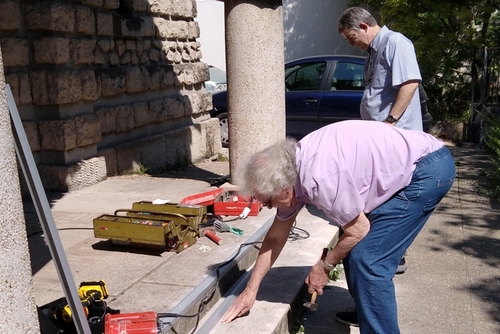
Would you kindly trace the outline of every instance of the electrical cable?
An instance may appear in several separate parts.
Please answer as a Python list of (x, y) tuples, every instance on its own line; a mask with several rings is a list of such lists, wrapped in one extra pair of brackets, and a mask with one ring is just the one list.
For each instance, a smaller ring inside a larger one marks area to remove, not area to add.
[[(295, 220), (293, 225), (291, 229), (289, 234), (288, 241), (292, 241), (303, 240), (309, 238), (310, 236), (309, 232), (301, 228), (296, 227), (297, 221)], [(300, 231), (298, 232), (295, 231)]]
[(222, 220), (220, 220), (224, 222), (228, 222), (235, 221), (240, 219), (242, 218), (236, 217), (234, 218)]
[(98, 303), (99, 301), (102, 305), (102, 312), (100, 316), (93, 316), (88, 319), (89, 324), (96, 324), (102, 321), (104, 318), (106, 314), (107, 309), (107, 305), (105, 301), (101, 300), (97, 301), (94, 302)]
[[(59, 228), (61, 229), (57, 229), (57, 231), (72, 230), (95, 230), (92, 228)], [(33, 232), (27, 235), (27, 238), (29, 238), (35, 235), (42, 234), (45, 232), (43, 230), (39, 230), (34, 232)]]

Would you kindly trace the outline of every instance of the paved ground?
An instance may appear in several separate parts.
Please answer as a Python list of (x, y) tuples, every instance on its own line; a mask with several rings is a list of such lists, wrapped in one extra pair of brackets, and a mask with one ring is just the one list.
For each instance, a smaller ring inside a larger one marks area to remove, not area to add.
[[(489, 164), (487, 156), (475, 147), (451, 147), (457, 163), (458, 177), (451, 191), (439, 206), (407, 254), (408, 272), (395, 277), (401, 329), (403, 333), (442, 333), (446, 334), (485, 333), (500, 333), (500, 240), (499, 205), (481, 194), (479, 189), (487, 184), (486, 168)], [(109, 306), (125, 312), (141, 312), (146, 311), (167, 312), (173, 307), (202, 280), (213, 266), (224, 261), (246, 237), (223, 233), (224, 245), (218, 246), (206, 238), (200, 238), (195, 245), (180, 253), (156, 253), (109, 247), (105, 241), (93, 238), (92, 219), (103, 213), (110, 213), (119, 208), (129, 208), (134, 201), (167, 198), (175, 202), (187, 196), (211, 189), (209, 181), (228, 173), (228, 162), (206, 162), (186, 171), (154, 177), (136, 175), (132, 176), (111, 178), (88, 188), (65, 194), (52, 193), (48, 195), (52, 210), (76, 283), (86, 280), (105, 279), (110, 293)], [(250, 315), (227, 326), (218, 326), (213, 333), (270, 334), (273, 321), (273, 312), (286, 312), (288, 303), (294, 298), (292, 291), (301, 285), (308, 266), (312, 264), (335, 230), (330, 224), (316, 224), (312, 218), (322, 219), (314, 210), (308, 210), (300, 221), (300, 227), (310, 232), (311, 238), (287, 245), (288, 255), (282, 257), (273, 270), (277, 278), (269, 279)], [(32, 206), (26, 203), (28, 229), (37, 305), (42, 305), (63, 296), (62, 290)], [(334, 313), (354, 307), (342, 278), (334, 282), (323, 296), (318, 297), (319, 309), (316, 313), (304, 313), (300, 319), (306, 334), (347, 333), (359, 333), (357, 329), (338, 324), (334, 321)], [(235, 222), (234, 227), (243, 228), (247, 237), (272, 217), (273, 211), (265, 209), (258, 216)], [(294, 280), (294, 284), (284, 283), (279, 278), (284, 272)]]

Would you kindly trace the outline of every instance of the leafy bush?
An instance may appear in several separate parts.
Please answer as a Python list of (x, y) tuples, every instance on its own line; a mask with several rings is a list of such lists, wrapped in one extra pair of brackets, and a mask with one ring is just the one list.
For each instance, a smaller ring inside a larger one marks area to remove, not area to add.
[(333, 281), (337, 281), (340, 275), (343, 271), (343, 265), (342, 267), (339, 263), (334, 269), (330, 271), (329, 275), (329, 279)]
[(500, 199), (500, 116), (496, 115), (485, 115), (483, 123), (484, 139), (484, 144), (486, 149), (491, 152), (490, 158), (493, 164), (493, 169), (489, 171), (488, 176), (491, 182), (491, 190), (489, 191), (489, 195), (497, 199)]

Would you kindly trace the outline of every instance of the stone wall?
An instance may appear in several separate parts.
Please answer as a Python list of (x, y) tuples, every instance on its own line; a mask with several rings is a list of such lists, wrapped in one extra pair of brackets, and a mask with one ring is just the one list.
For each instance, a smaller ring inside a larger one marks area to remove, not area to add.
[(46, 189), (73, 190), (99, 181), (107, 176), (137, 171), (141, 166), (153, 169), (163, 169), (174, 164), (179, 157), (195, 161), (215, 155), (221, 150), (218, 122), (208, 116), (212, 106), (211, 94), (203, 88), (203, 82), (209, 79), (208, 66), (200, 61), (199, 27), (196, 21), (196, 0), (68, 0), (64, 1), (0, 0), (0, 40), (3, 56), (6, 82), (10, 85)]

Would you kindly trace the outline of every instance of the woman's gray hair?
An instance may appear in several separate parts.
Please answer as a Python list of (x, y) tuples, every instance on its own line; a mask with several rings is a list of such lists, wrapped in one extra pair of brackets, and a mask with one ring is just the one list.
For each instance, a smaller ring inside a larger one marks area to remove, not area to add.
[(360, 7), (351, 7), (344, 11), (344, 12), (338, 21), (338, 32), (342, 33), (345, 29), (358, 31), (361, 28), (359, 27), (361, 23), (365, 23), (372, 27), (376, 26), (378, 24), (376, 20), (372, 15), (372, 14), (365, 9)]
[(254, 195), (258, 194), (262, 196), (269, 197), (279, 195), (283, 190), (294, 186), (297, 179), (297, 175), (295, 157), (297, 143), (295, 139), (287, 138), (263, 150), (252, 155), (244, 166), (242, 172), (242, 182), (243, 180), (242, 190), (247, 193)]

